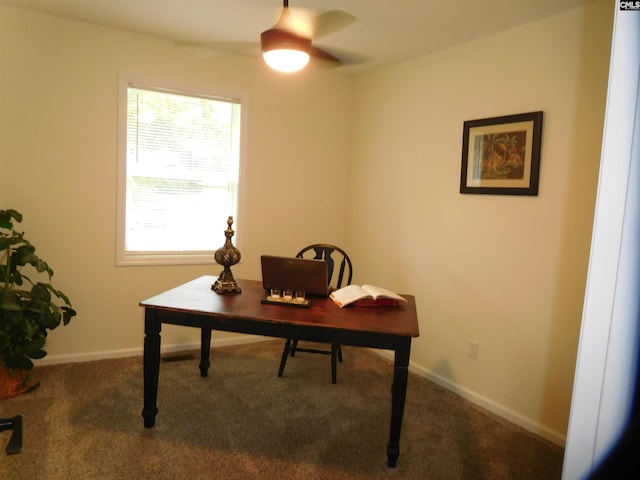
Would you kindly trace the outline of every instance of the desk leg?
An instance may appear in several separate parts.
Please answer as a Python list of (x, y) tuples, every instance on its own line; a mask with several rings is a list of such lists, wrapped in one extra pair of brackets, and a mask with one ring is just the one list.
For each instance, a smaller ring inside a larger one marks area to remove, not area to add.
[(411, 338), (402, 339), (402, 342), (395, 351), (394, 373), (392, 389), (392, 405), (390, 435), (387, 450), (388, 461), (387, 464), (389, 468), (395, 468), (399, 454), (399, 443), (402, 425), (406, 394), (411, 342)]
[(211, 329), (205, 328), (201, 328), (201, 358), (199, 367), (202, 377), (207, 377), (210, 364), (210, 345), (212, 332)]
[(161, 340), (160, 335), (161, 327), (161, 323), (157, 316), (157, 310), (147, 308), (145, 311), (145, 332), (143, 362), (144, 390), (144, 406), (142, 412), (145, 428), (152, 428), (155, 424), (155, 418), (158, 412), (157, 403), (157, 397), (160, 359), (160, 348)]

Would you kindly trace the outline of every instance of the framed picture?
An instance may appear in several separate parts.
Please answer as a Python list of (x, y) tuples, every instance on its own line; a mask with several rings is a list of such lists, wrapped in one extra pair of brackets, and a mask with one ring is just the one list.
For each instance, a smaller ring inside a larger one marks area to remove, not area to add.
[(474, 120), (464, 122), (460, 193), (515, 195), (537, 195), (538, 191), (543, 111)]

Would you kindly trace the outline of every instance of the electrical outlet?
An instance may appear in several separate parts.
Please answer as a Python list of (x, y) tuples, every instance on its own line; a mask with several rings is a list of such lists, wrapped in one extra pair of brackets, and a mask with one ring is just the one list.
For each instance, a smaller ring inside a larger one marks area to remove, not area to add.
[(468, 349), (468, 357), (475, 360), (477, 358), (479, 345), (477, 341), (469, 340)]

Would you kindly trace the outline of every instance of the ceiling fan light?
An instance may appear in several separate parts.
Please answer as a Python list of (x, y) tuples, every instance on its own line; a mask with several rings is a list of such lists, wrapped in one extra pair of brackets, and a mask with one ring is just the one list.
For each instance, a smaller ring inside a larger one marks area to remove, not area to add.
[(290, 73), (298, 71), (304, 68), (308, 64), (310, 57), (307, 52), (299, 50), (285, 48), (283, 49), (276, 49), (265, 51), (263, 53), (263, 58), (269, 67), (275, 70), (286, 73)]

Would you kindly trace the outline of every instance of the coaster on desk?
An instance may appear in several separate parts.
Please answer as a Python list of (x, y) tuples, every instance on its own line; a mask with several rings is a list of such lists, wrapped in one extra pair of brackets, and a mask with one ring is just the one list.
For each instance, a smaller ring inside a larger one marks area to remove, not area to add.
[(310, 308), (314, 303), (310, 300), (305, 298), (304, 302), (298, 302), (294, 300), (288, 301), (281, 298), (283, 297), (277, 297), (280, 299), (275, 299), (269, 295), (261, 299), (261, 303), (264, 304), (276, 305), (289, 307), (306, 308)]

